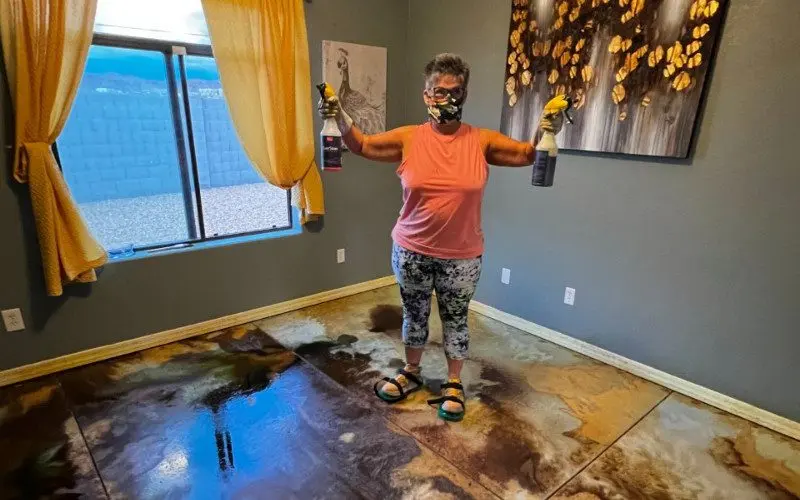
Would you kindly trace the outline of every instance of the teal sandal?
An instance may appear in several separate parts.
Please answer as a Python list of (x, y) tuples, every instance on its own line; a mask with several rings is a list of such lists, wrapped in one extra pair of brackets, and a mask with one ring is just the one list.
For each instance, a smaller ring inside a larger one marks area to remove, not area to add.
[[(452, 422), (459, 422), (463, 420), (466, 408), (464, 400), (454, 395), (444, 395), (438, 398), (428, 400), (428, 405), (438, 405), (438, 416), (444, 420)], [(456, 382), (449, 382), (441, 385), (441, 389), (444, 391), (447, 389), (455, 389), (460, 391), (463, 396), (464, 393), (463, 384)], [(452, 412), (446, 411), (443, 407), (443, 403), (447, 401), (458, 403), (463, 409), (459, 412)]]
[[(423, 387), (423, 382), (419, 376), (405, 370), (406, 369), (400, 369), (397, 374), (403, 376), (414, 384), (416, 384), (413, 387), (404, 389), (402, 385), (394, 378), (385, 377), (374, 384), (374, 391), (377, 397), (386, 402), (391, 404), (396, 403), (405, 399), (411, 394), (419, 390)], [(391, 396), (381, 391), (379, 387), (380, 385), (381, 387), (386, 383), (394, 385), (398, 390), (400, 394), (397, 396)]]

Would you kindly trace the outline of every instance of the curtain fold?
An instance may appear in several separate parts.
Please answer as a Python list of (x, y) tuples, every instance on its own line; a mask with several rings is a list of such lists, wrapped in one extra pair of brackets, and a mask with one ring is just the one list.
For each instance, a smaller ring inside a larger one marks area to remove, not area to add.
[(52, 145), (64, 127), (80, 83), (92, 37), (97, 0), (1, 0), (0, 5), (0, 35), (14, 111), (15, 127), (13, 174), (18, 183), (28, 183), (42, 260), (47, 294), (51, 296), (61, 296), (65, 284), (96, 281), (95, 269), (107, 262), (106, 252), (92, 237), (71, 195), (52, 152)]
[(219, 69), (223, 91), (238, 136), (251, 162), (269, 183), (285, 189), (293, 188), (292, 201), (300, 209), (302, 224), (324, 213), (322, 181), (314, 159), (314, 135), (310, 95), (311, 87), (307, 34), (302, 0), (202, 0), (216, 62)]

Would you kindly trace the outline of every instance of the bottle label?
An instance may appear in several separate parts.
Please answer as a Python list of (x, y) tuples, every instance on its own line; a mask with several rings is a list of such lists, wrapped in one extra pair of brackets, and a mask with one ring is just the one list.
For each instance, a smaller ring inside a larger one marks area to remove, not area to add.
[(551, 156), (547, 150), (537, 150), (533, 167), (533, 172), (532, 185), (539, 187), (549, 187), (553, 185), (555, 167), (557, 156)]
[(342, 150), (343, 142), (341, 137), (335, 136), (322, 136), (322, 155), (323, 159), (322, 166), (323, 170), (340, 170), (342, 167)]

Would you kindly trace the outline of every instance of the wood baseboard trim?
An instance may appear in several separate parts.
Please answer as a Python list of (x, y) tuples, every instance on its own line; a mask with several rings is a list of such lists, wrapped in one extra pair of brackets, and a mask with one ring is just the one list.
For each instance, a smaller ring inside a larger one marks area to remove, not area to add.
[(0, 387), (6, 386), (101, 361), (159, 346), (173, 342), (297, 310), (307, 307), (396, 284), (394, 275), (356, 284), (238, 313), (148, 335), (141, 337), (66, 355), (3, 371), (0, 371)]
[(623, 370), (679, 393), (743, 418), (796, 440), (800, 440), (800, 423), (762, 409), (646, 365), (545, 327), (479, 302), (473, 301), (469, 307), (472, 311), (503, 323), (599, 361)]

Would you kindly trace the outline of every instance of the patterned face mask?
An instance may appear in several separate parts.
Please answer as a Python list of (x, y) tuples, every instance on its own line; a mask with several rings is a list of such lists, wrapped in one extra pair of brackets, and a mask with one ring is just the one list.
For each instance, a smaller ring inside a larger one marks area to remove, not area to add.
[(440, 124), (445, 124), (457, 121), (461, 121), (465, 96), (463, 90), (459, 88), (449, 91), (445, 89), (436, 88), (428, 95), (434, 102), (427, 107), (430, 116)]

